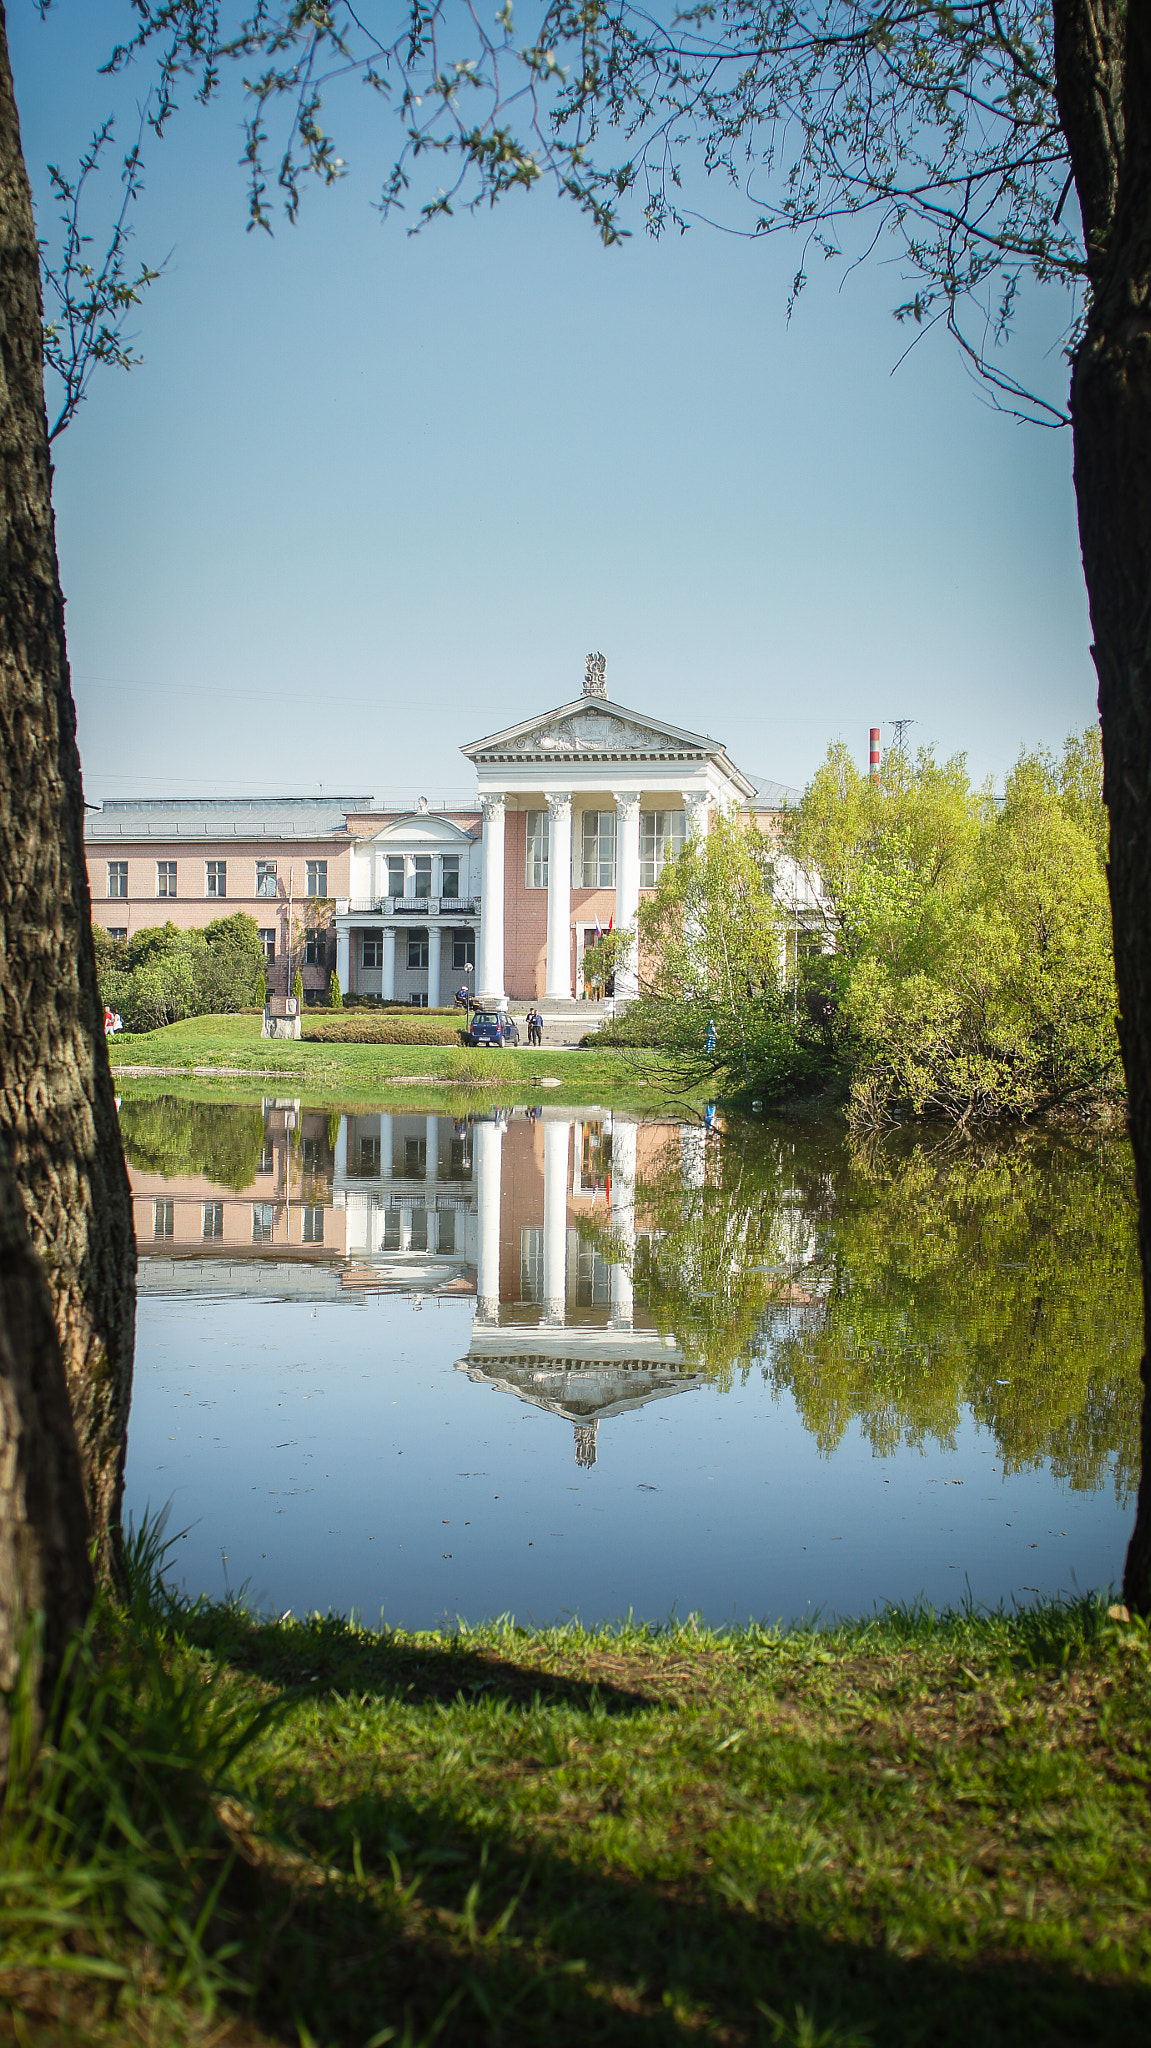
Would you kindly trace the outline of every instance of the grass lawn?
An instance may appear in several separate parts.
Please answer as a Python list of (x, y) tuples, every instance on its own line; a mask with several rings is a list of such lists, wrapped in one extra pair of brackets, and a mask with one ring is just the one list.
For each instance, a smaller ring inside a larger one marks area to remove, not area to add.
[[(232, 2044), (543, 2044), (789, 2044), (794, 2048), (1098, 2044), (1144, 2048), (1151, 2037), (1151, 1863), (1147, 1857), (1151, 1672), (1148, 1632), (1088, 1602), (1007, 1616), (901, 1614), (819, 1632), (487, 1628), (450, 1634), (380, 1634), (334, 1618), (258, 1620), (237, 1606), (154, 1604), (146, 1617), (112, 1627), (103, 1709), (82, 1694), (68, 1751), (102, 1714), (115, 1739), (86, 1793), (83, 1761), (71, 1766), (70, 1836), (51, 1820), (62, 1792), (10, 1808), (0, 1843), (0, 1920), (10, 2040)], [(261, 1704), (274, 1715), (231, 1760), (226, 1746)], [(117, 1986), (62, 1970), (84, 1957), (123, 1975)], [(12, 1884), (14, 1844), (27, 1882)]]
[(151, 1080), (171, 1075), (234, 1081), (244, 1077), (275, 1084), (278, 1092), (305, 1095), (310, 1103), (347, 1106), (381, 1099), (398, 1082), (415, 1110), (442, 1090), (435, 1107), (457, 1107), (461, 1089), (507, 1104), (551, 1101), (563, 1104), (599, 1103), (645, 1110), (688, 1100), (664, 1078), (657, 1056), (649, 1052), (592, 1048), (560, 1050), (513, 1047), (499, 1051), (417, 1044), (331, 1044), (307, 1038), (295, 1041), (261, 1039), (259, 1013), (194, 1018), (147, 1034), (123, 1034), (108, 1044), (116, 1081), (131, 1079), (133, 1068), (160, 1070)]

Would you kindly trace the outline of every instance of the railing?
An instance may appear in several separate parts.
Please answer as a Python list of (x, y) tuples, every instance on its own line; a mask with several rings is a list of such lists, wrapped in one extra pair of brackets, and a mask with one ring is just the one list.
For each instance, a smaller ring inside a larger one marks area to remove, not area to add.
[(411, 915), (427, 917), (432, 915), (455, 916), (477, 914), (478, 898), (473, 896), (409, 897), (389, 897), (348, 900), (348, 914), (358, 916), (400, 916)]

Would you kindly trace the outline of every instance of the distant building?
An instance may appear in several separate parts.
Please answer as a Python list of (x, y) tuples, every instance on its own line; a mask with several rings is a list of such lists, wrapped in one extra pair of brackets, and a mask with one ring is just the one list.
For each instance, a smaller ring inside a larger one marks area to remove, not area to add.
[[(270, 990), (286, 993), (290, 962), (302, 970), (306, 1001), (324, 1000), (333, 968), (343, 991), (436, 1008), (462, 983), (489, 1001), (582, 997), (582, 958), (599, 930), (632, 928), (639, 901), (693, 830), (705, 835), (716, 808), (739, 807), (765, 826), (797, 793), (745, 775), (716, 740), (608, 702), (602, 657), (592, 656), (579, 698), (462, 747), (479, 785), (475, 807), (384, 809), (365, 796), (109, 801), (87, 815), (87, 849), (94, 920), (124, 937), (169, 920), (185, 930), (239, 910), (255, 918), (264, 945)], [(634, 964), (619, 976), (619, 995), (634, 992)]]

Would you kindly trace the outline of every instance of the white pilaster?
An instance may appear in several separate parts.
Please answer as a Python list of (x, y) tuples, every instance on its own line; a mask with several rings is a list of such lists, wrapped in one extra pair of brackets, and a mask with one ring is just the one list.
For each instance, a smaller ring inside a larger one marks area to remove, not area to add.
[(544, 1175), (543, 1274), (544, 1320), (549, 1325), (562, 1326), (565, 1320), (566, 1298), (567, 1186), (569, 1144), (571, 1127), (566, 1120), (557, 1119), (544, 1121)]
[(569, 998), (571, 994), (571, 945), (570, 932), (572, 841), (572, 803), (570, 793), (554, 793), (548, 796), (549, 826), (546, 979), (546, 995), (552, 997)]
[(337, 979), (342, 993), (348, 993), (350, 986), (349, 976), (350, 958), (350, 928), (346, 926), (337, 926), (336, 966)]
[(612, 1267), (610, 1279), (611, 1295), (611, 1324), (619, 1328), (632, 1328), (634, 1313), (634, 1295), (632, 1271), (635, 1247), (635, 1189), (637, 1146), (637, 1125), (614, 1121), (612, 1137), (612, 1233), (619, 1246), (620, 1258)]
[(640, 794), (636, 792), (618, 792), (616, 798), (617, 821), (616, 842), (616, 861), (617, 871), (615, 925), (617, 931), (632, 934), (633, 941), (630, 956), (614, 977), (616, 997), (627, 999), (635, 996), (638, 990), (636, 918), (639, 901), (639, 832)]
[(477, 1274), (477, 1319), (483, 1322), (498, 1323), (500, 1279), (502, 1128), (493, 1123), (479, 1122), (473, 1125), (473, 1154), (479, 1218)]
[(481, 1001), (493, 1003), (504, 1001), (504, 869), (505, 799), (503, 795), (491, 794), (480, 797), (483, 815), (482, 871), (483, 875), (479, 957), (476, 994)]
[(433, 919), (429, 921), (428, 934), (429, 957), (428, 976), (428, 1009), (436, 1009), (440, 1007), (441, 993), (441, 970), (442, 934), (438, 922)]
[(395, 1000), (395, 974), (396, 930), (392, 925), (383, 929), (383, 958), (381, 991), (383, 1000), (390, 1002)]

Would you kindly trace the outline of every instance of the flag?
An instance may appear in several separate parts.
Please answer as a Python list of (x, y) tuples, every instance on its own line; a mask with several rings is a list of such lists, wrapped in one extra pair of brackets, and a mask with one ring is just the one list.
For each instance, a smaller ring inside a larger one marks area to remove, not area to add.
[(614, 912), (609, 917), (608, 933), (611, 934), (614, 924)]
[(597, 914), (595, 930), (597, 944), (602, 937), (602, 932), (599, 919)]

